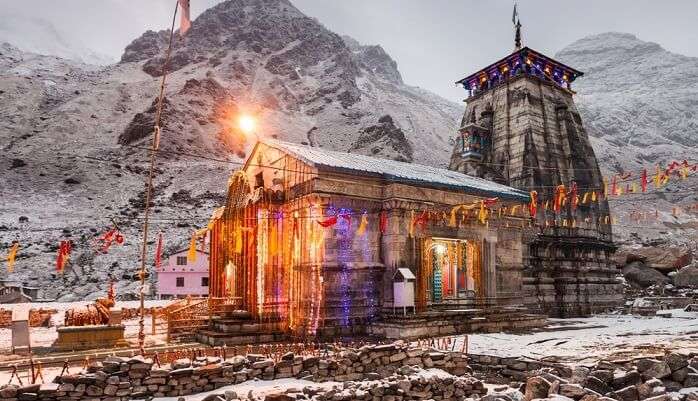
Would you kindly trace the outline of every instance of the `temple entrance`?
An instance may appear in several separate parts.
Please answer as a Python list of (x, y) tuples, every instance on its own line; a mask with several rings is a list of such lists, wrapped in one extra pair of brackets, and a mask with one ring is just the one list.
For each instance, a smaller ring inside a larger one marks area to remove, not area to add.
[(423, 273), (422, 288), (424, 292), (423, 298), (428, 304), (455, 303), (460, 300), (472, 300), (484, 297), (484, 288), (481, 257), (481, 245), (478, 241), (435, 238), (425, 239), (423, 246), (423, 257), (421, 272)]

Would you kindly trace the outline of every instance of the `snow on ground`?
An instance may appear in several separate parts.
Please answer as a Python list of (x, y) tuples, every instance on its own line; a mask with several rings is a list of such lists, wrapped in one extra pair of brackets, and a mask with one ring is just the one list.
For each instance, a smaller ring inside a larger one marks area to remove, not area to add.
[[(50, 327), (34, 327), (30, 328), (30, 339), (33, 348), (42, 347), (50, 347), (57, 338), (56, 326), (63, 325), (65, 313), (68, 309), (85, 306), (93, 303), (88, 301), (81, 302), (61, 302), (4, 304), (0, 305), (0, 308), (7, 310), (12, 310), (20, 308), (26, 308), (29, 304), (32, 309), (54, 309), (58, 312), (52, 316)], [(147, 344), (150, 345), (163, 343), (165, 338), (165, 328), (162, 322), (157, 322), (156, 331), (156, 336), (150, 335), (152, 331), (152, 320), (150, 316), (146, 316), (144, 320), (145, 325), (144, 329), (147, 334)], [(0, 353), (9, 353), (11, 348), (11, 328), (0, 328)], [(123, 321), (125, 328), (125, 339), (136, 339), (139, 330), (138, 319), (129, 319)], [(174, 301), (169, 300), (152, 300), (145, 302), (145, 308), (166, 306)], [(114, 308), (139, 308), (139, 301), (117, 301)]]
[[(235, 385), (225, 386), (215, 390), (186, 396), (187, 401), (201, 401), (211, 394), (223, 394), (227, 391), (235, 391), (239, 396), (246, 395), (251, 391), (257, 397), (264, 398), (264, 395), (284, 392), (289, 389), (295, 389), (300, 391), (305, 387), (329, 389), (336, 385), (341, 385), (341, 383), (333, 382), (316, 383), (311, 381), (289, 378), (266, 381), (259, 380), (249, 381)], [(153, 400), (162, 401), (176, 401), (181, 397), (157, 397)]]
[[(468, 336), (468, 348), (471, 353), (504, 356), (522, 356), (538, 359), (580, 363), (592, 362), (601, 358), (620, 359), (642, 355), (662, 353), (667, 349), (676, 349), (698, 351), (698, 312), (685, 312), (678, 309), (672, 311), (672, 317), (645, 317), (626, 315), (597, 315), (589, 318), (569, 319), (549, 319), (550, 324), (541, 331), (524, 334), (497, 333), (489, 334), (476, 334)], [(454, 349), (459, 349), (463, 345), (461, 336)]]
[[(319, 383), (297, 379), (290, 378), (286, 379), (278, 379), (267, 381), (258, 380), (250, 381), (239, 384), (227, 386), (212, 391), (186, 396), (187, 401), (202, 401), (208, 396), (214, 394), (223, 394), (227, 391), (234, 391), (240, 396), (247, 395), (251, 390), (255, 397), (261, 398), (265, 395), (284, 392), (289, 389), (294, 389), (301, 392), (304, 387), (310, 387), (316, 389), (330, 389), (334, 386), (338, 386), (342, 389), (343, 383), (335, 382), (331, 381)], [(448, 377), (452, 375), (440, 369), (432, 368), (420, 371), (416, 374), (427, 379), (433, 377)], [(153, 401), (176, 401), (179, 397), (156, 397)]]

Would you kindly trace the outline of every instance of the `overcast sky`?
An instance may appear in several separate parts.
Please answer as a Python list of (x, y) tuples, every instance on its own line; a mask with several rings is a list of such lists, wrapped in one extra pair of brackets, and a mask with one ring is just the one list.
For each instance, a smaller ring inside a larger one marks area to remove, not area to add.
[[(506, 0), (291, 0), (302, 12), (317, 19), (330, 29), (340, 34), (347, 34), (365, 44), (381, 44), (397, 62), (404, 79), (408, 84), (420, 86), (453, 100), (460, 101), (464, 92), (454, 86), (454, 81), (508, 54), (513, 48), (511, 17), (513, 1)], [(698, 0), (589, 0), (579, 1), (557, 0), (519, 0), (520, 18), (524, 26), (524, 44), (551, 55), (580, 37), (610, 31), (635, 33), (643, 40), (656, 42), (671, 51), (691, 56), (698, 56)], [(0, 0), (0, 40), (4, 31), (16, 31), (15, 40), (29, 40), (30, 34), (21, 30), (35, 29), (26, 19), (51, 21), (58, 37), (68, 45), (91, 50), (118, 59), (124, 46), (147, 29), (162, 29), (168, 26), (175, 0)], [(222, 0), (191, 0), (193, 17)]]

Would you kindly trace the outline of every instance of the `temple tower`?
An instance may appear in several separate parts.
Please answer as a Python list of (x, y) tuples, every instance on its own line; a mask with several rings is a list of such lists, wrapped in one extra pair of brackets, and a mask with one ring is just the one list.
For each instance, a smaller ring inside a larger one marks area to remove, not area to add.
[[(535, 191), (539, 202), (536, 218), (537, 225), (531, 233), (528, 261), (523, 272), (527, 306), (553, 316), (581, 316), (621, 304), (622, 290), (616, 279), (617, 271), (612, 260), (614, 249), (608, 203), (603, 196), (604, 182), (593, 150), (573, 99), (572, 82), (583, 73), (520, 44), (520, 24), (516, 23), (517, 41), (514, 52), (498, 61), (458, 81), (468, 92), (467, 105), (449, 167), (453, 170), (485, 178), (527, 191)], [(554, 211), (553, 203), (555, 192), (564, 188), (567, 201)], [(597, 198), (595, 202), (582, 202), (584, 195)]]

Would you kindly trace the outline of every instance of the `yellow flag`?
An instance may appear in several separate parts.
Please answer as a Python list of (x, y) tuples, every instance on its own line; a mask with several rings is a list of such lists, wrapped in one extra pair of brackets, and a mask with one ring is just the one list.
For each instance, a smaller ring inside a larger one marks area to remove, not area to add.
[(585, 192), (583, 196), (582, 203), (582, 204), (586, 204), (588, 201), (589, 196), (590, 194), (589, 192)]
[(272, 218), (270, 220), (271, 229), (270, 230), (268, 245), (269, 249), (269, 254), (273, 256), (277, 255), (278, 251), (277, 239), (278, 239), (277, 227), (277, 223), (276, 219)]
[(597, 200), (597, 195), (596, 191), (592, 191), (591, 200), (592, 202), (596, 202)]
[(242, 234), (242, 230), (240, 226), (236, 226), (234, 235), (235, 237), (235, 253), (239, 253), (238, 254), (242, 253), (243, 241)]
[(415, 218), (415, 214), (414, 210), (411, 210), (410, 213), (410, 219), (409, 223), (408, 232), (409, 237), (414, 237), (414, 232)]
[(19, 243), (15, 242), (10, 248), (8, 252), (7, 259), (7, 269), (9, 273), (12, 273), (14, 269), (15, 260), (19, 247)]
[(187, 260), (190, 262), (195, 262), (197, 258), (197, 254), (196, 249), (197, 238), (196, 233), (194, 233), (191, 238), (190, 245), (187, 255)]
[(485, 201), (481, 201), (480, 203), (480, 207), (478, 215), (478, 220), (479, 220), (481, 224), (485, 224), (487, 220), (487, 213), (484, 202)]
[(459, 206), (454, 206), (456, 207), (453, 207), (450, 213), (450, 216), (448, 226), (451, 227), (456, 227), (456, 215), (457, 211), (459, 208)]
[(361, 218), (359, 226), (356, 233), (359, 236), (363, 235), (365, 232), (368, 224), (367, 215), (364, 213)]

